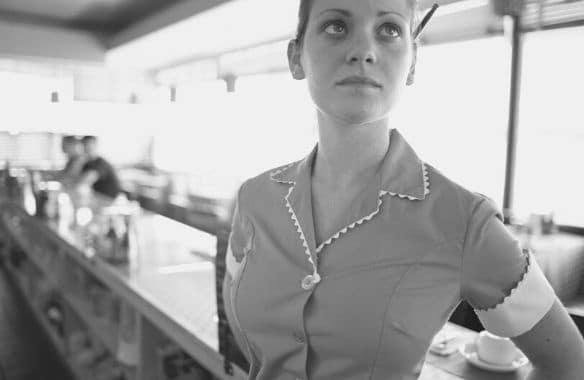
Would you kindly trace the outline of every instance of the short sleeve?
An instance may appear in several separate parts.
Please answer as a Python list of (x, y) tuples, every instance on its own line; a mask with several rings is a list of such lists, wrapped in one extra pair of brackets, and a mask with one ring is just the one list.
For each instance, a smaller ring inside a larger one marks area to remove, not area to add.
[(232, 279), (234, 278), (246, 254), (247, 254), (253, 249), (254, 233), (253, 226), (242, 210), (241, 199), (242, 186), (239, 191), (238, 194), (233, 215), (230, 236), (229, 234), (228, 246), (226, 254), (226, 269)]
[(486, 329), (497, 336), (514, 337), (530, 330), (550, 309), (556, 297), (554, 292), (531, 253), (521, 248), (518, 241), (504, 225), (500, 214), (492, 201), (482, 198), (476, 204), (468, 222), (464, 241), (461, 274), (461, 297), (470, 304)]
[(97, 161), (94, 169), (97, 171), (100, 178), (107, 178), (114, 170), (112, 166), (108, 162), (103, 159), (100, 158), (99, 161)]
[(91, 160), (85, 163), (82, 169), (83, 172), (91, 171), (95, 171), (100, 179), (104, 177), (104, 165), (101, 160), (101, 159), (97, 158), (99, 159)]

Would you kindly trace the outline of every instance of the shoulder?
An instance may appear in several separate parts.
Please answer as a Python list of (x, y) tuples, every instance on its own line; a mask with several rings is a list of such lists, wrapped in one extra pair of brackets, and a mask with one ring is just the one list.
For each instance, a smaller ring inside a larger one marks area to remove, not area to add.
[(486, 208), (492, 210), (493, 213), (498, 213), (498, 207), (494, 201), (488, 197), (478, 192), (472, 190), (456, 182), (445, 175), (433, 166), (424, 162), (428, 178), (430, 191), (427, 199), (430, 204), (431, 209), (435, 211), (433, 214), (439, 221), (440, 225), (453, 229), (451, 232), (463, 237), (466, 232), (469, 223), (473, 215), (480, 208)]
[(85, 160), (85, 162), (83, 164), (83, 169), (85, 170), (89, 170), (94, 169), (96, 165), (95, 160), (91, 160), (91, 159), (89, 160)]
[(288, 186), (282, 186), (282, 184), (288, 184), (288, 182), (280, 180), (278, 176), (300, 162), (299, 160), (269, 169), (259, 174), (244, 181), (239, 189), (238, 199), (240, 203), (254, 203), (258, 201), (264, 200), (264, 201), (274, 197), (278, 197), (282, 194), (282, 190), (288, 191)]
[(112, 166), (109, 161), (102, 157), (99, 157), (95, 160), (96, 164), (97, 165), (108, 168), (112, 167)]

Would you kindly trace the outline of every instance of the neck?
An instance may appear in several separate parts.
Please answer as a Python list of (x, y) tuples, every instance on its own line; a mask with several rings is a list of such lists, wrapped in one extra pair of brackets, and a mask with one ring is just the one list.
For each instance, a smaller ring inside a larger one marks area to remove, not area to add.
[(331, 119), (319, 112), (318, 117), (318, 149), (313, 170), (313, 177), (318, 181), (340, 186), (370, 179), (377, 171), (385, 156), (389, 147), (389, 127), (387, 118), (364, 124), (350, 124)]

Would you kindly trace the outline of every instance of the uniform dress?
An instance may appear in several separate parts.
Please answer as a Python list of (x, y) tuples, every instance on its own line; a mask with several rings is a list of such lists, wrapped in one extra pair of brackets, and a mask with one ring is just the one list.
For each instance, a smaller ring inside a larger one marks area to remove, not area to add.
[(556, 297), (531, 254), (523, 250), (501, 221), (500, 213), (488, 198), (464, 189), (421, 160), (396, 129), (390, 134), (390, 146), (378, 173), (347, 211), (345, 227), (316, 247), (311, 202), (311, 169), (319, 145), (304, 159), (247, 180), (239, 190), (226, 259), (227, 271), (223, 289), (227, 317), (241, 348), (250, 361), (249, 379), (266, 380), (327, 379), (418, 379), (429, 344), (460, 302), (465, 299), (473, 308), (486, 329), (499, 336), (514, 337), (530, 330), (550, 309)]

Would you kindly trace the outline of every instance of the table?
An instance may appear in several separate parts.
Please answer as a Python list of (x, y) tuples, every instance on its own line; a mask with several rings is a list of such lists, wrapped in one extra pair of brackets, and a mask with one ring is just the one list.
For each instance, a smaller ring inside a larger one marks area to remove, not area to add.
[[(475, 367), (471, 364), (457, 351), (446, 357), (440, 356), (430, 352), (426, 355), (426, 362), (419, 380), (431, 380), (435, 379), (444, 380), (517, 380), (524, 379), (532, 368), (530, 363), (514, 372), (500, 373), (488, 371)], [(471, 330), (452, 323), (447, 323), (442, 330), (451, 333), (458, 335), (455, 341), (457, 345), (461, 346), (466, 343), (474, 341), (479, 334)]]
[[(223, 358), (219, 351), (214, 264), (216, 237), (156, 214), (141, 210), (136, 217), (136, 228), (139, 232), (136, 244), (137, 255), (129, 264), (113, 265), (90, 253), (91, 246), (83, 233), (84, 228), (77, 219), (73, 225), (66, 225), (57, 221), (46, 221), (30, 216), (18, 204), (0, 201), (0, 221), (13, 241), (24, 251), (32, 264), (71, 307), (94, 335), (101, 339), (103, 344), (113, 352), (118, 353), (118, 337), (114, 336), (113, 345), (101, 331), (99, 323), (93, 323), (92, 313), (79, 307), (75, 308), (76, 298), (69, 295), (74, 292), (54, 265), (67, 262), (67, 268), (77, 267), (90, 274), (120, 300), (135, 311), (138, 321), (137, 344), (140, 357), (136, 370), (135, 380), (157, 380), (158, 349), (169, 342), (174, 342), (217, 378), (243, 380), (246, 375), (238, 368), (234, 377), (224, 373)], [(87, 208), (93, 210), (94, 215), (103, 207), (107, 207), (111, 201), (102, 201), (96, 198)]]

